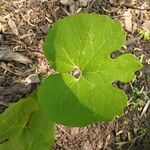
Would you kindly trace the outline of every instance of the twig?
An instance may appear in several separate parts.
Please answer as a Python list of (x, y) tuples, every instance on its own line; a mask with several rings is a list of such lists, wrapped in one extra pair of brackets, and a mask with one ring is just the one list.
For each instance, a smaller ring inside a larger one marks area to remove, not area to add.
[(67, 135), (70, 136), (70, 134), (63, 129), (63, 128), (56, 124), (57, 127)]
[(146, 133), (142, 134), (131, 140), (133, 141), (127, 150), (130, 150), (132, 146), (133, 146), (137, 139), (145, 135), (145, 134)]

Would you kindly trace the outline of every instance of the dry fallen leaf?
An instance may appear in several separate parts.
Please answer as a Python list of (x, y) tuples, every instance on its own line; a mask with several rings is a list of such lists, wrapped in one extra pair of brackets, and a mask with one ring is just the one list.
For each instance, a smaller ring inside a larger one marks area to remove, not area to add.
[(6, 18), (4, 16), (0, 16), (0, 22), (6, 23), (4, 22), (6, 22)]
[(32, 60), (31, 60), (25, 56), (21, 54), (15, 52), (11, 54), (11, 59), (14, 61), (19, 62), (25, 64), (31, 64), (32, 62)]
[(146, 29), (150, 30), (150, 20), (148, 20), (144, 22), (142, 26), (145, 30)]
[(125, 28), (128, 32), (132, 32), (132, 14), (130, 10), (128, 10), (124, 12), (124, 24)]
[(18, 30), (16, 25), (14, 21), (10, 18), (8, 20), (8, 24), (10, 27), (12, 31), (15, 35), (18, 35)]
[(4, 47), (3, 50), (1, 46), (0, 51), (0, 60), (7, 61), (14, 61), (24, 64), (31, 64), (32, 62), (33, 61), (22, 54), (15, 52), (14, 52), (8, 47)]
[(82, 149), (83, 150), (93, 150), (93, 149), (89, 141), (86, 141), (83, 146)]
[(79, 128), (77, 127), (75, 127), (71, 129), (71, 135), (75, 135), (79, 134)]
[(0, 21), (0, 32), (5, 32), (6, 29), (6, 25), (1, 23)]

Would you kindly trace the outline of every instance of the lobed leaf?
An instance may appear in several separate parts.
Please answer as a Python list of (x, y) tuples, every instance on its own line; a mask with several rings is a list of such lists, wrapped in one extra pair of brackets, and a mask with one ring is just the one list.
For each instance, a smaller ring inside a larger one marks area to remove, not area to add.
[(44, 53), (47, 59), (53, 66), (59, 74), (48, 77), (40, 86), (38, 93), (38, 101), (41, 107), (50, 117), (54, 121), (65, 125), (76, 126), (84, 126), (99, 121), (111, 121), (115, 116), (122, 115), (123, 109), (127, 103), (127, 97), (123, 91), (112, 86), (112, 82), (118, 80), (125, 82), (131, 81), (134, 77), (134, 72), (140, 69), (141, 65), (133, 54), (125, 54), (115, 59), (110, 59), (110, 54), (121, 47), (125, 41), (125, 34), (119, 22), (113, 20), (106, 16), (94, 14), (88, 14), (82, 13), (67, 17), (64, 19), (56, 22), (53, 27), (49, 31), (45, 40), (44, 49)]

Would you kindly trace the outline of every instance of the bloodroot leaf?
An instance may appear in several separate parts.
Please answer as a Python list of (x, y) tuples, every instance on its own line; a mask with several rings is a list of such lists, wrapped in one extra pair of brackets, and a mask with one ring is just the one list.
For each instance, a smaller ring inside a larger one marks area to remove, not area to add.
[(123, 113), (123, 109), (127, 102), (127, 96), (119, 89), (112, 86), (112, 82), (119, 80), (123, 82), (129, 82), (135, 77), (134, 72), (141, 68), (141, 64), (137, 60), (133, 54), (125, 54), (115, 59), (110, 59), (110, 54), (121, 47), (125, 41), (125, 34), (119, 22), (113, 20), (106, 16), (93, 14), (85, 14), (81, 13), (76, 15), (67, 17), (63, 20), (57, 21), (49, 31), (45, 41), (44, 49), (44, 53), (49, 62), (51, 63), (59, 74), (48, 77), (40, 86), (38, 93), (38, 100), (41, 107), (46, 111), (53, 121), (66, 125), (75, 126), (84, 126), (99, 121), (109, 121)]
[(38, 109), (37, 102), (34, 96), (30, 96), (14, 104), (8, 108), (5, 112), (0, 115), (0, 150), (49, 150), (52, 145), (54, 141), (54, 126), (52, 122), (47, 118), (42, 111)]

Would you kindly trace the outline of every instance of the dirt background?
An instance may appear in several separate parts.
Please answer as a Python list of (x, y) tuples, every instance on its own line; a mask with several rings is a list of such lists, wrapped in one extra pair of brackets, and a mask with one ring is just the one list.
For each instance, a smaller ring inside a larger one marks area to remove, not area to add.
[(150, 0), (70, 0), (1, 0), (0, 3), (0, 112), (2, 113), (8, 106), (31, 93), (41, 81), (41, 77), (52, 74), (54, 71), (45, 59), (42, 52), (43, 46), (43, 40), (48, 30), (48, 28), (52, 26), (55, 21), (69, 15), (81, 12), (85, 12), (103, 14), (110, 16), (111, 18), (120, 20), (127, 34), (127, 41), (125, 46), (120, 50), (112, 54), (112, 58), (124, 53), (130, 52), (135, 54), (143, 65), (143, 67), (141, 71), (136, 72), (137, 77), (131, 82), (126, 84), (118, 82), (114, 84), (125, 91), (129, 98), (128, 105), (129, 106), (124, 109), (125, 115), (109, 123), (99, 123), (83, 128), (71, 128), (60, 125), (56, 125), (56, 140), (53, 150), (99, 150), (103, 149), (112, 150), (150, 150), (150, 70), (150, 40), (142, 38), (146, 36), (150, 30)]

